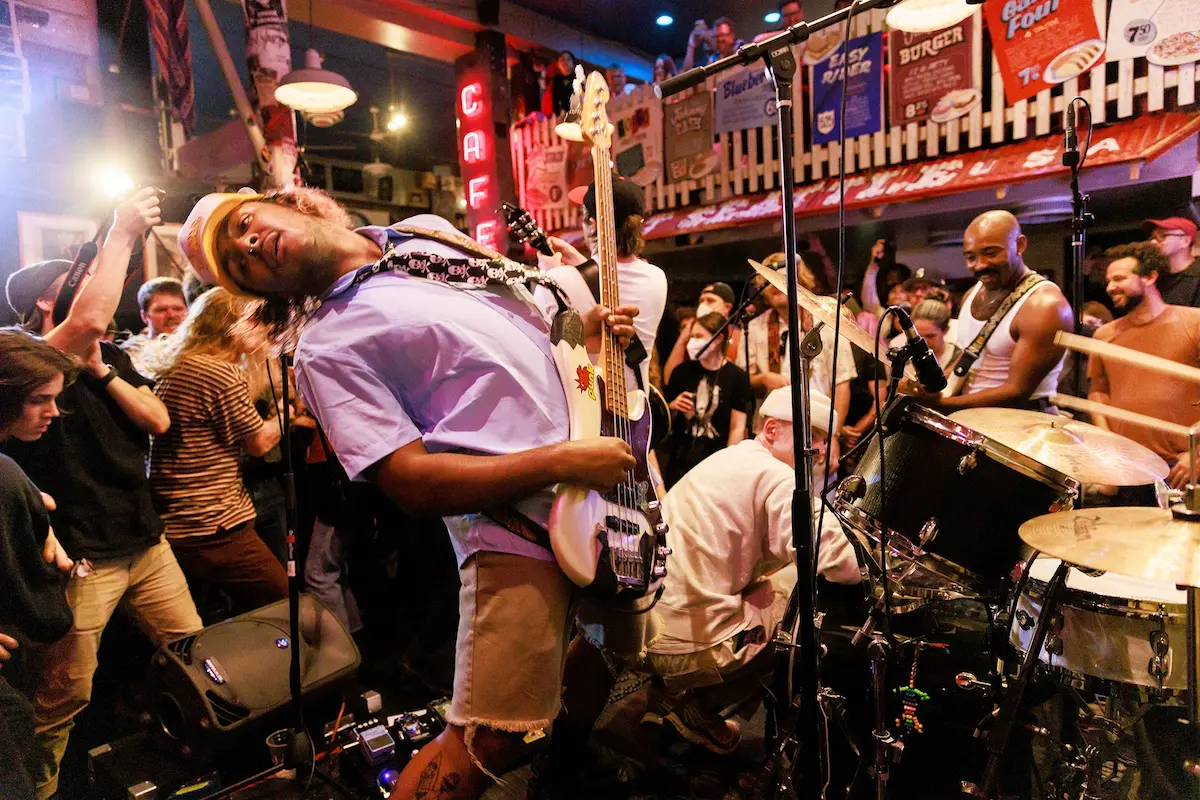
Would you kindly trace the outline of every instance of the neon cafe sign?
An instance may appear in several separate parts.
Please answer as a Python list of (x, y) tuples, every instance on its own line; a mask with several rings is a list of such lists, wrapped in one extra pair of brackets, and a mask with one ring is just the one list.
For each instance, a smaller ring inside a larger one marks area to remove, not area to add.
[(467, 215), (471, 236), (481, 244), (498, 250), (503, 249), (503, 224), (498, 211), (502, 197), (498, 197), (499, 187), (494, 148), (495, 142), (488, 85), (481, 76), (484, 71), (478, 68), (461, 71), (458, 77), (456, 112), (459, 139), (459, 156), (467, 207)]

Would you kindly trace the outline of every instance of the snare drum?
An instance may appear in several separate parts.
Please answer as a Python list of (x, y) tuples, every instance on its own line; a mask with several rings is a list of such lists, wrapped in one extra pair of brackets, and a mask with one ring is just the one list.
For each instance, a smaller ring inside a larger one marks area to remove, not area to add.
[[(1181, 690), (1187, 689), (1186, 640), (1186, 593), (1169, 584), (1108, 573), (1095, 577), (1074, 569), (1070, 570), (1039, 660), (1070, 685), (1108, 695), (1111, 683), (1130, 684), (1158, 689)], [(1061, 561), (1039, 556), (1031, 567), (1026, 586), (1019, 599), (1008, 639), (1023, 656), (1027, 653), (1041, 613), (1046, 587)], [(1180, 659), (1175, 660), (1173, 648), (1180, 647)]]
[(1071, 507), (1078, 482), (930, 409), (911, 403), (892, 414), (884, 444), (884, 462), (888, 475), (886, 490), (880, 481), (879, 439), (872, 440), (855, 474), (841, 483), (833, 506), (864, 548), (869, 571), (878, 576), (880, 534), (886, 522), (889, 530), (888, 574), (900, 601), (895, 610), (917, 607), (925, 600), (961, 597), (1000, 598), (1006, 580), (1021, 557), (1020, 525), (1037, 516)]

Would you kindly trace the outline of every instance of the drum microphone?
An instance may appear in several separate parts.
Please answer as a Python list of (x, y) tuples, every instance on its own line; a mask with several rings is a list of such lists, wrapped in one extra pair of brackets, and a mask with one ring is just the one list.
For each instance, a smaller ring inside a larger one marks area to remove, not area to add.
[(1067, 106), (1065, 113), (1064, 126), (1064, 150), (1062, 156), (1062, 165), (1069, 167), (1077, 167), (1081, 161), (1076, 123), (1076, 114), (1074, 106), (1074, 99)]
[(910, 359), (916, 372), (918, 381), (924, 390), (931, 393), (938, 393), (947, 386), (947, 379), (935, 356), (930, 349), (928, 344), (915, 329), (912, 320), (907, 311), (898, 307), (893, 307), (895, 315), (906, 337)]

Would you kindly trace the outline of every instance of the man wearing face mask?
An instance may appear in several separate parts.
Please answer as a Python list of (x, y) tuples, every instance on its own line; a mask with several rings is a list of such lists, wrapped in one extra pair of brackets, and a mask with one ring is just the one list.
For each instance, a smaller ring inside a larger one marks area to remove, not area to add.
[(725, 317), (717, 313), (709, 313), (696, 318), (686, 342), (687, 360), (672, 372), (665, 394), (673, 414), (672, 433), (666, 444), (669, 460), (664, 470), (665, 485), (669, 489), (691, 468), (722, 448), (736, 444), (745, 438), (747, 415), (754, 402), (746, 372), (725, 359), (728, 328), (710, 347), (704, 348), (725, 322)]
[[(791, 388), (773, 390), (760, 409), (766, 422), (758, 436), (717, 452), (692, 469), (663, 499), (664, 516), (671, 528), (673, 551), (667, 563), (671, 578), (656, 609), (664, 622), (663, 635), (651, 645), (644, 666), (655, 674), (643, 722), (671, 725), (683, 738), (717, 753), (731, 753), (740, 739), (740, 725), (718, 715), (719, 710), (753, 697), (763, 676), (774, 666), (770, 657), (758, 658), (774, 636), (797, 578), (792, 543), (791, 503), (795, 484)], [(827, 513), (820, 534), (818, 570), (828, 581), (845, 584), (858, 583), (859, 571), (854, 549), (831, 513)], [(831, 401), (815, 389), (810, 391), (814, 479), (836, 471), (836, 456), (828, 459), (824, 449)], [(819, 498), (814, 497), (814, 515), (819, 511)]]
[[(705, 286), (698, 297), (695, 319), (699, 319), (710, 313), (715, 313), (725, 318), (730, 317), (736, 302), (736, 296), (732, 288), (724, 282), (714, 282)], [(691, 357), (687, 352), (688, 335), (681, 335), (677, 340), (663, 368), (664, 381), (669, 382), (674, 369)], [(732, 333), (727, 337), (726, 358), (737, 361), (736, 350), (741, 344), (741, 329), (731, 326)]]

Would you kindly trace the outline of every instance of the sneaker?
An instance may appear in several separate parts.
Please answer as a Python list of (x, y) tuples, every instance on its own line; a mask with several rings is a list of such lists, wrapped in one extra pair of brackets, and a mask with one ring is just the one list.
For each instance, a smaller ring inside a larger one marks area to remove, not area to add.
[(670, 695), (660, 681), (656, 680), (651, 683), (645, 711), (641, 720), (643, 724), (663, 725), (668, 724), (686, 741), (704, 747), (715, 754), (726, 755), (735, 751), (741, 739), (741, 727), (736, 721), (724, 719), (718, 714), (704, 710), (692, 694), (685, 692), (675, 696)]
[(717, 714), (701, 712), (695, 705), (686, 702), (679, 705), (664, 717), (663, 721), (671, 726), (683, 738), (690, 743), (701, 746), (718, 755), (727, 755), (736, 751), (741, 739), (741, 727), (736, 721), (724, 719)]

